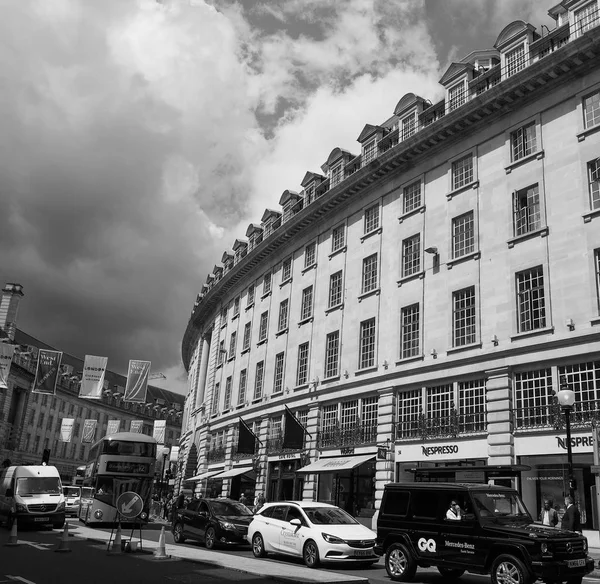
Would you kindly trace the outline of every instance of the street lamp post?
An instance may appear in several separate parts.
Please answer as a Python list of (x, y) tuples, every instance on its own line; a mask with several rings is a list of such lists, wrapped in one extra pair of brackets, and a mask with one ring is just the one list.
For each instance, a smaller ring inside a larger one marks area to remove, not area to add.
[(561, 376), (560, 383), (560, 389), (557, 394), (557, 397), (562, 410), (565, 415), (566, 429), (567, 451), (568, 478), (569, 484), (569, 495), (575, 500), (575, 483), (573, 473), (573, 461), (571, 439), (570, 414), (575, 402), (575, 393), (571, 390), (567, 384), (565, 376)]
[(161, 473), (161, 484), (159, 494), (159, 498), (162, 498), (164, 484), (166, 465), (166, 460), (169, 455), (169, 451), (170, 452), (168, 448), (164, 448), (162, 454), (163, 461)]

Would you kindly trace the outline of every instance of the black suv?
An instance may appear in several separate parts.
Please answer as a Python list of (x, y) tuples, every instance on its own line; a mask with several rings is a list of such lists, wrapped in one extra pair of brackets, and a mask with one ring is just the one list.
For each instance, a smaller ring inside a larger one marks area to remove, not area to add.
[[(535, 524), (516, 491), (506, 487), (477, 484), (431, 483), (389, 483), (385, 488), (377, 523), (377, 541), (374, 552), (384, 556), (387, 573), (394, 581), (411, 581), (418, 567), (435, 566), (446, 579), (459, 578), (465, 571), (481, 574), (490, 574), (493, 583), (529, 584), (538, 579), (553, 584), (566, 581), (570, 584), (581, 584), (583, 576), (593, 570), (593, 559), (587, 556), (588, 547), (586, 538), (578, 533)], [(452, 503), (458, 503), (460, 510), (449, 512)]]

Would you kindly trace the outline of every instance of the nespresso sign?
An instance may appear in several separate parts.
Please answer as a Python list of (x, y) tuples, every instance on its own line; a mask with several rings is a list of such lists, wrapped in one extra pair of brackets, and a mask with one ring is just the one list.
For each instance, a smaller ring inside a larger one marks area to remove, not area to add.
[(422, 446), (422, 454), (427, 457), (431, 456), (453, 454), (458, 454), (459, 450), (458, 445), (439, 445), (437, 446)]
[[(581, 436), (571, 437), (571, 448), (580, 447), (593, 447), (594, 441), (593, 436), (589, 435), (590, 436)], [(557, 442), (559, 447), (567, 451), (567, 439), (556, 435)]]

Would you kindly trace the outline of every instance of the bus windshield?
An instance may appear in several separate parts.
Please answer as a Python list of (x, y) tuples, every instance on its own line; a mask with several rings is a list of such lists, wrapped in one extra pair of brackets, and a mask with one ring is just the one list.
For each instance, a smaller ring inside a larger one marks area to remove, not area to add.
[(37, 494), (53, 494), (60, 495), (61, 491), (61, 486), (59, 478), (55, 477), (26, 477), (22, 478), (17, 478), (15, 494), (22, 496), (29, 496)]
[(115, 440), (106, 440), (103, 444), (101, 454), (148, 457), (156, 458), (156, 444), (143, 442), (135, 442)]

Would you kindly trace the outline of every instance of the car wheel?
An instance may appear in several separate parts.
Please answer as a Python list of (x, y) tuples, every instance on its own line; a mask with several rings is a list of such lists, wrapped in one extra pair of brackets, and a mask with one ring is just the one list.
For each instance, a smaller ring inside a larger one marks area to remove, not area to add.
[(260, 558), (265, 558), (266, 554), (263, 538), (261, 534), (257, 532), (253, 535), (252, 540), (252, 550), (255, 557)]
[(414, 559), (405, 545), (399, 543), (395, 543), (388, 548), (385, 555), (385, 568), (390, 578), (395, 581), (407, 582), (412, 580), (416, 572), (417, 566)]
[(465, 570), (461, 569), (455, 569), (440, 567), (438, 567), (438, 570), (442, 576), (446, 579), (450, 580), (454, 580), (460, 578), (464, 574)]
[(215, 549), (216, 545), (216, 539), (217, 541), (215, 529), (213, 527), (209, 527), (206, 532), (205, 537), (205, 545), (207, 549), (211, 550)]
[(532, 580), (530, 573), (527, 570), (521, 560), (511, 555), (501, 555), (492, 563), (491, 578), (492, 584), (531, 584)]
[(173, 528), (173, 534), (175, 543), (179, 544), (180, 543), (184, 543), (185, 541), (184, 531), (183, 526), (181, 523), (176, 523)]
[(306, 541), (303, 551), (303, 559), (306, 566), (310, 568), (317, 568), (320, 564), (320, 557), (318, 547), (316, 543), (312, 540)]

